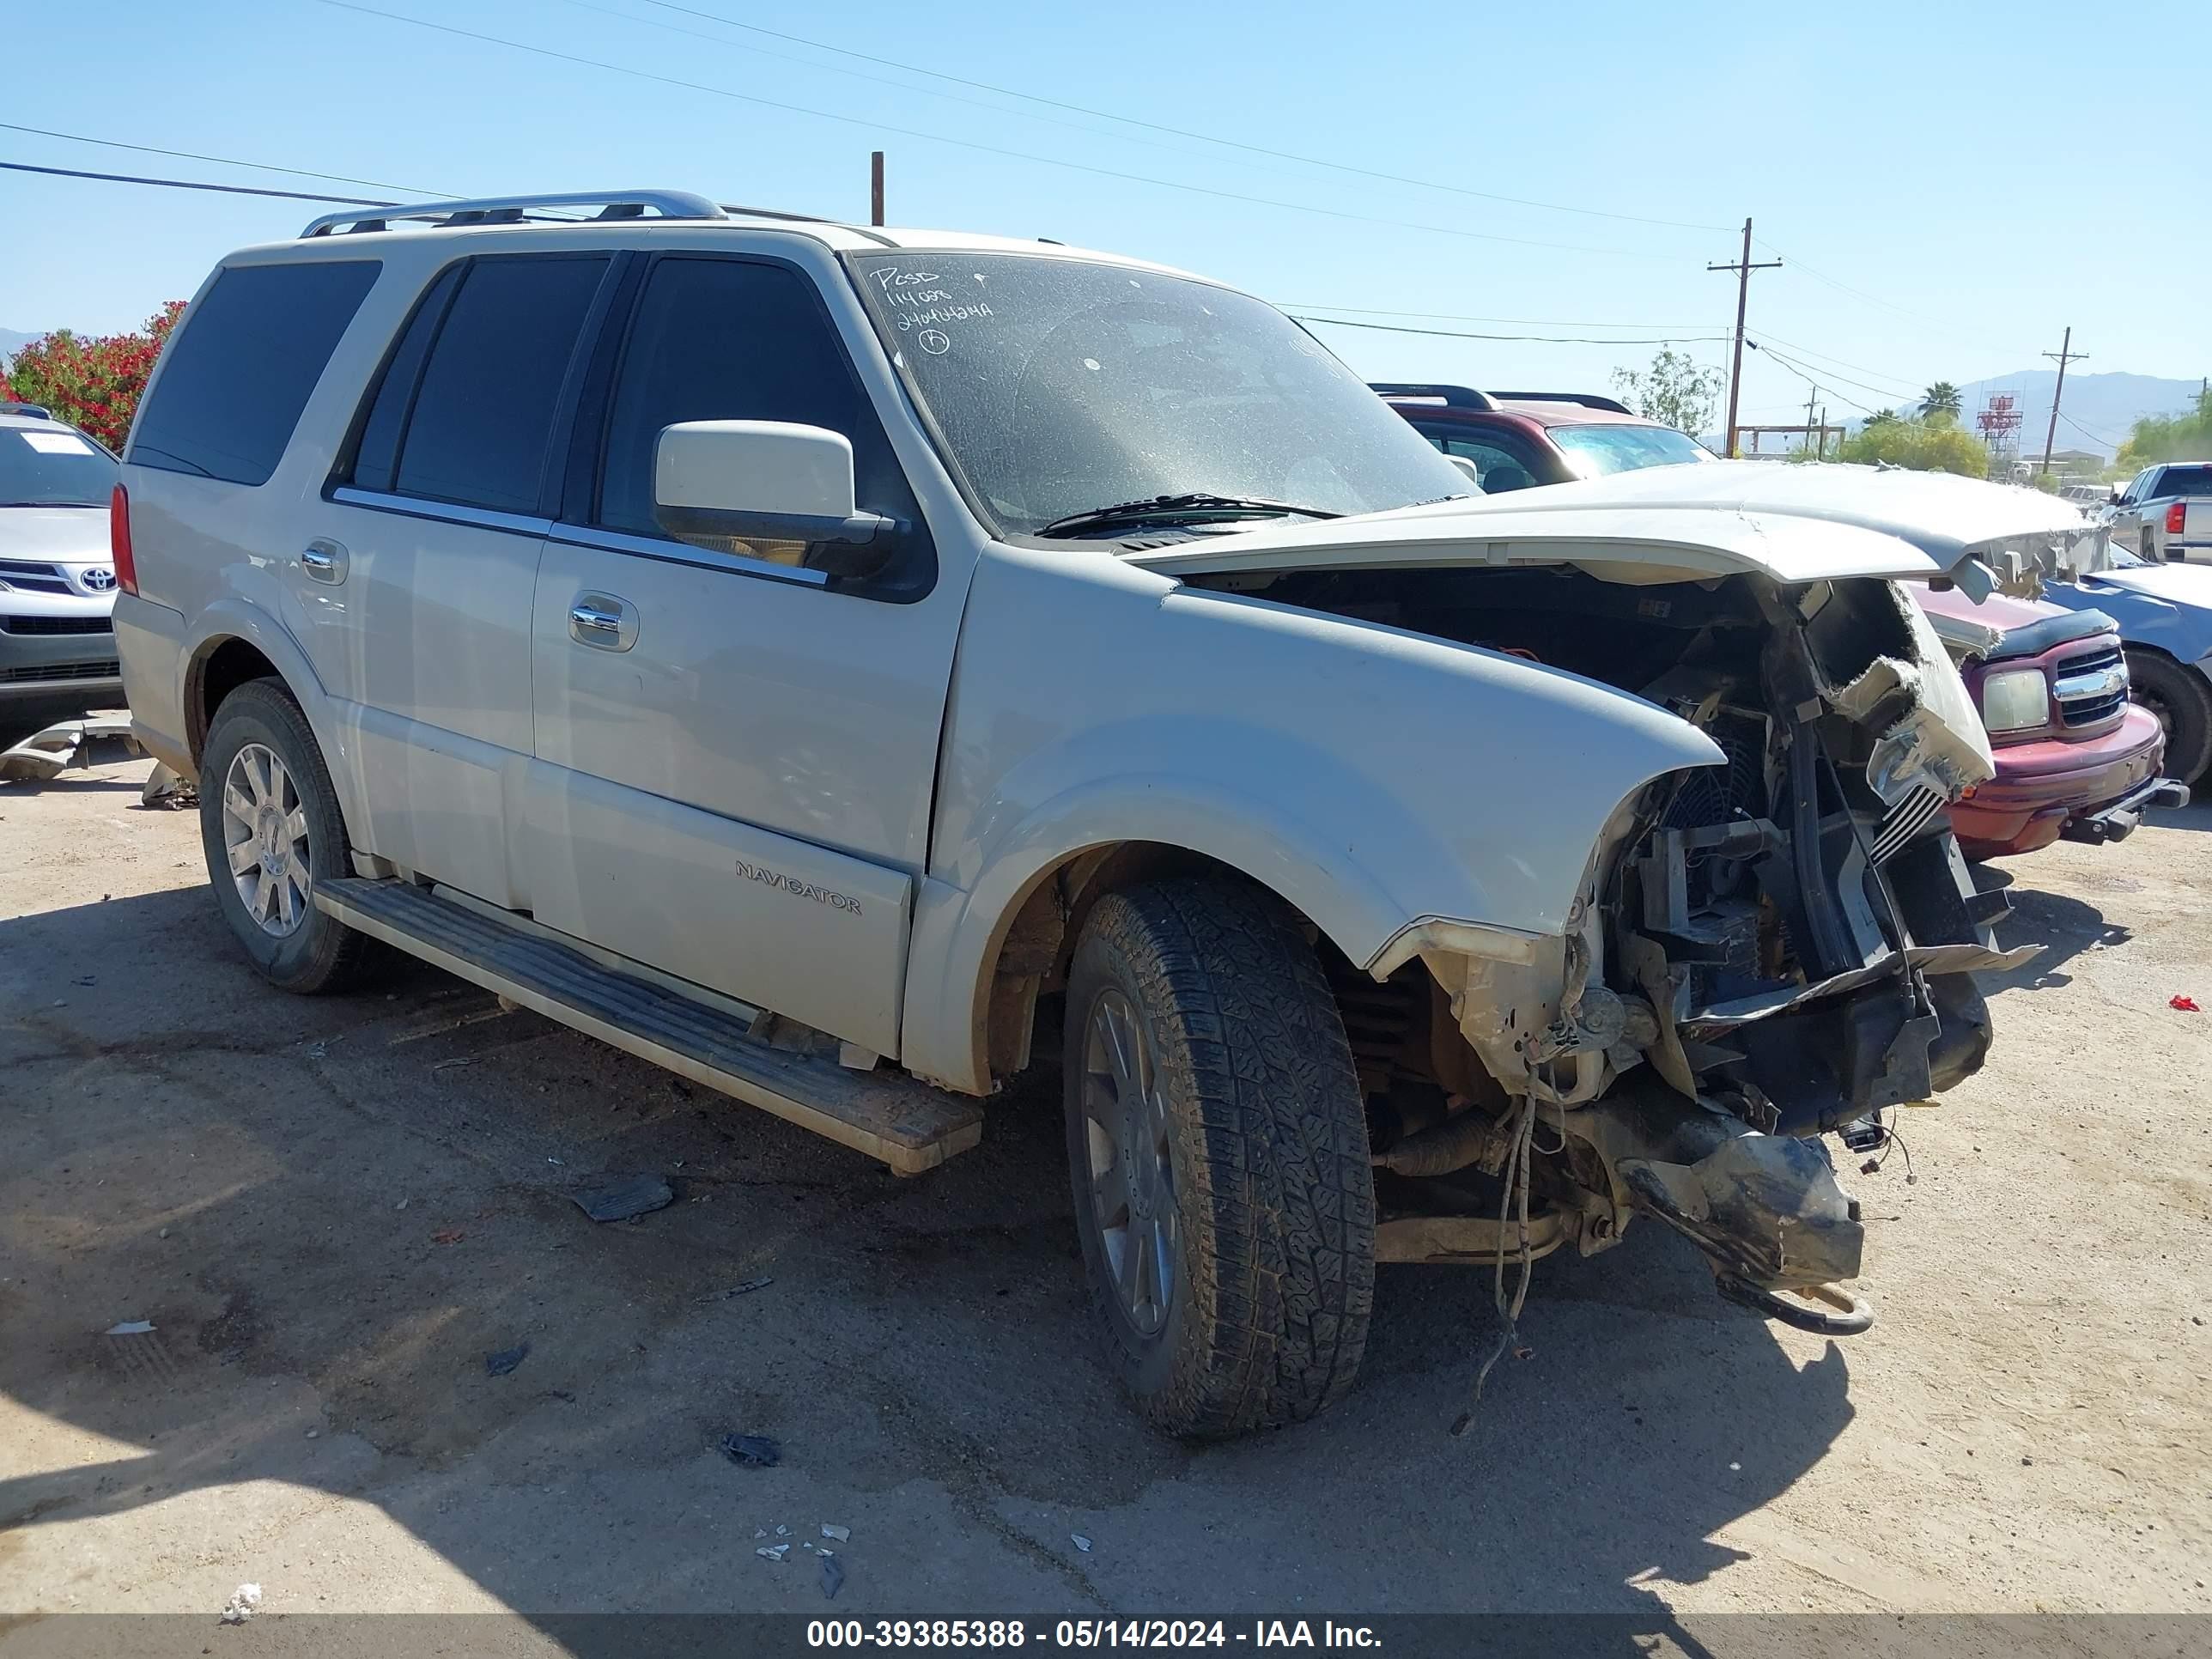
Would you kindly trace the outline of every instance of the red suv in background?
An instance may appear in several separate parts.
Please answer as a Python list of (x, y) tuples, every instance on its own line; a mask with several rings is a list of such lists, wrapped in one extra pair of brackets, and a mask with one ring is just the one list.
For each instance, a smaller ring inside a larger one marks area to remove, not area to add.
[[(1978, 605), (1957, 590), (1908, 585), (1959, 665), (1990, 734), (1997, 774), (1951, 807), (1951, 819), (1963, 852), (1975, 860), (2034, 851), (2061, 837), (2096, 843), (2130, 834), (2146, 807), (2186, 805), (2189, 789), (2161, 775), (2165, 736), (2157, 717), (2133, 701), (2118, 625), (2104, 613), (1994, 595)], [(1712, 462), (1719, 459), (1688, 436), (1600, 395), (1549, 392), (1487, 392), (1448, 384), (1374, 383), (1373, 388), (1442, 452), (1472, 467), (1485, 494), (1555, 483), (1646, 466)]]
[(1374, 383), (1372, 387), (1443, 453), (1474, 465), (1480, 489), (1487, 494), (1658, 465), (1717, 459), (1691, 436), (1636, 414), (1614, 399), (1594, 394), (1516, 392), (1484, 392), (1469, 387), (1441, 384)]
[(2189, 789), (2161, 775), (2165, 735), (2154, 714), (2130, 700), (2128, 668), (2115, 622), (2104, 613), (1994, 595), (1977, 605), (1960, 592), (1911, 584), (1911, 590), (1957, 662), (1990, 733), (1997, 775), (1971, 790), (1949, 810), (1954, 828), (1966, 857), (1982, 859), (2034, 851), (2061, 837), (2093, 843), (2121, 839), (2132, 831), (2145, 807), (2186, 805)]

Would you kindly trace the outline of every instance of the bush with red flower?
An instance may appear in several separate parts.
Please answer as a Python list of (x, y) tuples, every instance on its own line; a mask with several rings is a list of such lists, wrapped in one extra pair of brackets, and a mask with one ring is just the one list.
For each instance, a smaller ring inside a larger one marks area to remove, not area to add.
[(86, 338), (64, 329), (41, 337), (19, 349), (0, 376), (0, 408), (9, 399), (39, 404), (119, 452), (137, 405), (162, 346), (185, 303), (179, 300), (167, 303), (138, 332)]

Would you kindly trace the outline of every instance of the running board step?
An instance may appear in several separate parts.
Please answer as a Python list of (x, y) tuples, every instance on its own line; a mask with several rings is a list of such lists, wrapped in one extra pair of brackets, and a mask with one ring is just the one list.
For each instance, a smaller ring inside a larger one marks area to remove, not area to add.
[(979, 1143), (981, 1105), (898, 1073), (858, 1073), (829, 1059), (778, 1049), (749, 1037), (745, 1021), (664, 987), (613, 970), (562, 945), (503, 924), (403, 880), (351, 878), (316, 883), (316, 906), (344, 924), (592, 1036), (878, 1159), (901, 1175), (918, 1174)]

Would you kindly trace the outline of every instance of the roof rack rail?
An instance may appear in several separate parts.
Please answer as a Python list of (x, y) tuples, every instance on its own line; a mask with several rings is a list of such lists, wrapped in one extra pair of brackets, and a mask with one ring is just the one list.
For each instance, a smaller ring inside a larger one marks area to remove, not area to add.
[(1563, 403), (1595, 410), (1632, 415), (1636, 412), (1617, 399), (1596, 394), (1556, 392), (1498, 391), (1488, 394), (1494, 398), (1502, 401)]
[(641, 219), (648, 213), (666, 219), (719, 220), (728, 216), (725, 210), (704, 197), (690, 192), (662, 190), (570, 192), (423, 203), (374, 204), (316, 218), (300, 233), (302, 238), (386, 230), (394, 221), (426, 221), (439, 226), (520, 222), (553, 217), (548, 210), (598, 208), (595, 218), (605, 220)]
[(1468, 386), (1439, 383), (1370, 383), (1370, 389), (1383, 398), (1418, 398), (1439, 399), (1449, 407), (1489, 411), (1497, 410), (1496, 397), (1504, 394), (1488, 394)]
[(40, 419), (53, 419), (51, 410), (45, 406), (12, 400), (0, 400), (0, 414)]

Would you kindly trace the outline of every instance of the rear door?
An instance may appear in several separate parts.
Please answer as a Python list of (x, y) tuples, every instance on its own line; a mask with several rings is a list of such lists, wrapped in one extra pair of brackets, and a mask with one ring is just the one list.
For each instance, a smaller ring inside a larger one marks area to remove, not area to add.
[[(935, 552), (916, 500), (811, 274), (784, 260), (701, 252), (640, 259), (621, 325), (610, 328), (587, 387), (572, 453), (572, 487), (540, 566), (533, 630), (537, 757), (527, 799), (527, 878), (538, 920), (698, 983), (784, 1014), (880, 1053), (895, 1054), (911, 890), (923, 867), (939, 738), (964, 592), (938, 577)], [(721, 418), (799, 422), (844, 433), (854, 448), (859, 505), (910, 526), (899, 562), (879, 579), (835, 581), (798, 566), (795, 545), (738, 543), (714, 551), (667, 538), (653, 516), (653, 453), (660, 430), (676, 422)]]
[(561, 482), (552, 459), (586, 331), (614, 264), (611, 254), (566, 252), (482, 256), (448, 264), (422, 294), (375, 382), (292, 574), (307, 623), (307, 647), (346, 724), (369, 821), (363, 842), (379, 854), (506, 908), (528, 908), (512, 854), (524, 769), (533, 750), (531, 614), (537, 568)]

